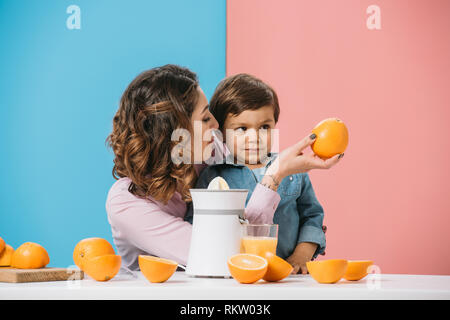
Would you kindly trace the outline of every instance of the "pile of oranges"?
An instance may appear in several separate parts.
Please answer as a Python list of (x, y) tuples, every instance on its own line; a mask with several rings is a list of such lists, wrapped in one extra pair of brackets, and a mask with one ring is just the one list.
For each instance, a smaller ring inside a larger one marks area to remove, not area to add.
[[(73, 252), (73, 259), (75, 264), (90, 277), (97, 281), (108, 281), (115, 277), (119, 272), (121, 265), (121, 255), (116, 255), (112, 245), (106, 239), (95, 237), (80, 240), (76, 245)], [(44, 247), (36, 243), (30, 242), (24, 243), (15, 250), (0, 237), (0, 267), (7, 267), (25, 269), (32, 269), (43, 268), (49, 264), (50, 260), (48, 253)], [(150, 256), (142, 255), (139, 258), (139, 265), (142, 272), (149, 281), (155, 283), (164, 282), (170, 278), (176, 270), (178, 265), (175, 261)]]
[(4, 240), (0, 236), (0, 267), (9, 267), (23, 269), (31, 269), (44, 268), (50, 261), (49, 255), (45, 248), (38, 244), (33, 242), (25, 242), (15, 250), (10, 245), (6, 244)]
[[(100, 238), (94, 237), (81, 240), (75, 247), (73, 254), (74, 263), (84, 272), (93, 279), (99, 281), (108, 281), (115, 277), (121, 266), (121, 257), (116, 254), (111, 244), (107, 240)], [(175, 261), (146, 255), (140, 255), (138, 259), (140, 268), (143, 274), (150, 282), (157, 283), (164, 282), (170, 278), (176, 270), (178, 265)]]
[[(77, 244), (73, 253), (73, 258), (76, 265), (82, 270), (94, 279), (98, 281), (106, 281), (112, 279), (119, 271), (121, 264), (121, 257), (115, 254), (114, 250), (110, 243), (104, 239), (98, 238), (89, 238), (81, 241)], [(44, 247), (39, 244), (32, 242), (25, 242), (15, 250), (0, 237), (0, 267), (7, 267), (23, 269), (34, 269), (43, 268), (49, 264), (50, 260), (48, 253)]]

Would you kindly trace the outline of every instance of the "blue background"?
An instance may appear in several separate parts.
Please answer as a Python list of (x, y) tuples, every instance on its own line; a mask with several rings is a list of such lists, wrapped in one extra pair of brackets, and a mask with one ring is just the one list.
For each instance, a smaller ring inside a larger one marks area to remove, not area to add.
[[(216, 85), (225, 76), (226, 0), (132, 1), (103, 1), (95, 0), (49, 1), (0, 0), (0, 167), (2, 171), (0, 182), (0, 237), (15, 248), (27, 241), (37, 242), (47, 249), (51, 260), (49, 266), (66, 267), (73, 264), (72, 256), (73, 248), (80, 239), (94, 236), (103, 237), (112, 243), (111, 231), (106, 217), (105, 202), (108, 190), (115, 181), (112, 176), (113, 154), (104, 141), (112, 129), (112, 120), (122, 93), (133, 78), (144, 70), (168, 63), (183, 65), (197, 73), (206, 96), (210, 98)], [(70, 30), (66, 27), (67, 7), (74, 4), (81, 8), (81, 30)]]

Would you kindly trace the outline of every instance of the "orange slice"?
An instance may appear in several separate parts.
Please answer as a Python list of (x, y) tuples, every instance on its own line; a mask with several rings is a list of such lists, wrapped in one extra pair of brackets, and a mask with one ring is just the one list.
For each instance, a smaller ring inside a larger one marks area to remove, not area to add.
[(231, 274), (234, 279), (241, 283), (253, 283), (263, 278), (266, 272), (268, 267), (268, 263), (266, 259), (254, 254), (247, 254), (237, 254), (230, 257), (227, 262), (229, 270)]
[(367, 270), (369, 266), (373, 264), (373, 261), (367, 260), (355, 260), (351, 261), (348, 261), (348, 265), (346, 273), (344, 274), (344, 278), (347, 280), (355, 281), (359, 280), (363, 278), (368, 274)]
[(334, 283), (338, 281), (342, 278), (345, 273), (347, 269), (347, 260), (341, 259), (330, 259), (328, 260), (314, 261), (310, 261), (306, 263), (307, 269), (310, 274), (317, 282), (322, 283)]
[(266, 281), (272, 282), (279, 281), (287, 277), (293, 270), (293, 266), (283, 259), (279, 257), (271, 252), (267, 252), (265, 255), (268, 265), (267, 271), (263, 278)]
[(138, 260), (139, 266), (142, 272), (148, 281), (155, 283), (159, 283), (167, 281), (173, 274), (177, 270), (178, 263), (172, 260), (157, 257), (146, 255), (139, 255)]
[(121, 255), (107, 254), (109, 255), (104, 255), (95, 257), (88, 260), (84, 260), (84, 272), (88, 275), (95, 280), (100, 281), (107, 281), (113, 279), (120, 269), (121, 265)]

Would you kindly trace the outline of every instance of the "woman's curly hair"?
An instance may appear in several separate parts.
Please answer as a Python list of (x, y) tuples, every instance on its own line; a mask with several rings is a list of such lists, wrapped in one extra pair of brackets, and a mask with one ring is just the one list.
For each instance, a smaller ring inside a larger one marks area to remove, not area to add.
[(142, 72), (131, 82), (121, 97), (119, 108), (113, 119), (113, 130), (106, 140), (115, 155), (112, 173), (114, 178), (128, 177), (132, 181), (128, 189), (133, 194), (142, 198), (151, 197), (166, 204), (178, 190), (184, 201), (191, 201), (189, 189), (194, 186), (197, 176), (193, 164), (187, 163), (175, 164), (171, 158), (171, 150), (178, 142), (171, 140), (172, 133), (176, 129), (186, 129), (192, 132), (191, 117), (198, 100), (198, 80), (196, 74), (185, 68), (174, 65), (167, 65)]

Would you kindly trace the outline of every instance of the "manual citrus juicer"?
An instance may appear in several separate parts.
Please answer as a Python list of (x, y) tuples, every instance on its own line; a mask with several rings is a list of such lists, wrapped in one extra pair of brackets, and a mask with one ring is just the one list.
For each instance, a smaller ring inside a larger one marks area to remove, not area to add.
[(248, 189), (226, 189), (228, 186), (223, 178), (219, 177), (213, 179), (207, 189), (190, 189), (193, 205), (193, 220), (192, 233), (188, 261), (186, 269), (186, 274), (190, 276), (205, 277), (231, 277), (227, 264), (228, 258), (240, 252), (241, 224), (244, 220), (244, 215), (246, 198), (248, 193)]

